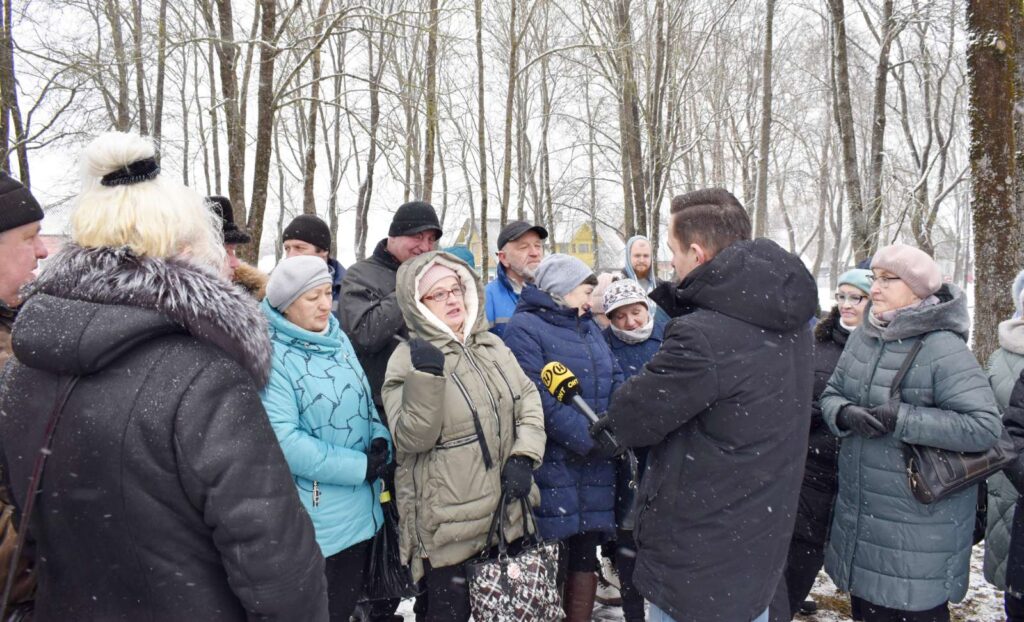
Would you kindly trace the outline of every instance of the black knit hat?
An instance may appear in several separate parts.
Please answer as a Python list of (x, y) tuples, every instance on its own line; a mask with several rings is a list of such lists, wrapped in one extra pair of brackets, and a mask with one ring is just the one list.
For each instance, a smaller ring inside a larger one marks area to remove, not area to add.
[(23, 225), (42, 220), (45, 214), (41, 207), (30, 191), (19, 182), (4, 172), (0, 170), (0, 233)]
[(439, 239), (443, 232), (432, 204), (420, 201), (404, 203), (399, 207), (394, 216), (388, 232), (389, 237), (413, 235), (428, 230), (435, 230)]
[(252, 240), (248, 232), (238, 227), (234, 220), (233, 209), (229, 199), (222, 196), (211, 196), (206, 198), (212, 209), (222, 220), (224, 244), (249, 244)]
[(332, 238), (329, 227), (322, 219), (314, 215), (303, 214), (294, 218), (283, 232), (282, 241), (295, 240), (303, 241), (313, 245), (322, 251), (330, 251)]

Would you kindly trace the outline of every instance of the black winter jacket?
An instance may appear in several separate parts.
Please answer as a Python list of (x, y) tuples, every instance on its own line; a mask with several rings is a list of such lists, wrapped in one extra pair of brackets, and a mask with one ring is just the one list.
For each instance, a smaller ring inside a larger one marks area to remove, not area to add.
[(829, 314), (816, 325), (814, 333), (813, 354), (814, 377), (811, 421), (807, 460), (805, 469), (804, 486), (832, 495), (836, 492), (838, 484), (837, 480), (839, 441), (830, 431), (824, 421), (818, 400), (825, 388), (838, 362), (850, 333), (840, 323), (838, 308), (834, 308)]
[(13, 332), (15, 360), (6, 370), (0, 391), (0, 444), (15, 500), (23, 503), (48, 420), (67, 376), (81, 376), (61, 414), (30, 525), (39, 584), (35, 615), (38, 622), (70, 620), (327, 620), (327, 610), (323, 560), (309, 518), (296, 495), (289, 470), (259, 399), (258, 387), (266, 383), (270, 351), (265, 323), (255, 304), (241, 289), (184, 262), (138, 257), (126, 249), (85, 249), (71, 244), (48, 262), (21, 310)]
[(407, 339), (408, 331), (396, 295), (396, 276), (400, 263), (386, 248), (387, 239), (378, 242), (371, 256), (352, 265), (348, 270), (342, 283), (340, 315), (341, 327), (352, 343), (359, 361), (367, 376), (378, 412), (386, 422), (381, 393), (388, 362), (398, 344), (397, 335)]
[(613, 398), (609, 411), (611, 428), (622, 443), (634, 447), (651, 446), (647, 469), (640, 486), (635, 537), (639, 552), (633, 581), (645, 597), (677, 620), (751, 621), (768, 607), (782, 572), (793, 527), (807, 446), (812, 385), (810, 320), (817, 307), (817, 287), (801, 260), (767, 239), (737, 242), (691, 273), (674, 291), (673, 300), (655, 302), (682, 315), (668, 323), (662, 347), (641, 373), (628, 380)]

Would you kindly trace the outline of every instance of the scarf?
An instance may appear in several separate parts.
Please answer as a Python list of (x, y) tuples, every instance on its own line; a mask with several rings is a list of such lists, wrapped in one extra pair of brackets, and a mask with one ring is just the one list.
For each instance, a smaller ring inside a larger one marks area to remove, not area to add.
[(876, 315), (873, 311), (868, 313), (868, 319), (876, 328), (883, 329), (890, 325), (898, 316), (908, 311), (920, 309), (937, 304), (941, 301), (933, 295), (925, 299), (913, 304), (901, 308), (889, 310), (881, 313), (880, 315)]
[(653, 332), (654, 324), (654, 314), (650, 312), (648, 321), (644, 326), (630, 331), (621, 330), (617, 328), (612, 323), (611, 328), (614, 335), (626, 344), (634, 345), (642, 343), (648, 340)]

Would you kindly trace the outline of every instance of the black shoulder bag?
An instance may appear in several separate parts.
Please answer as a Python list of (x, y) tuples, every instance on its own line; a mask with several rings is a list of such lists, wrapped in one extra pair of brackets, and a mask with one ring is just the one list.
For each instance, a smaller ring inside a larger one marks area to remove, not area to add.
[[(976, 452), (962, 452), (921, 445), (905, 444), (905, 453), (909, 483), (912, 494), (921, 504), (932, 504), (960, 491), (980, 483), (1015, 460), (1017, 456), (1012, 440), (1004, 426), (1001, 436), (990, 450)], [(914, 345), (894, 378), (891, 388), (891, 398), (901, 399), (901, 383), (924, 344), (923, 336)]]
[(23, 506), (17, 533), (17, 539), (7, 572), (7, 577), (4, 588), (3, 599), (0, 603), (0, 621), (7, 620), (7, 615), (10, 610), (10, 600), (17, 573), (17, 566), (22, 554), (31, 516), (33, 511), (36, 497), (40, 486), (45, 464), (51, 452), (52, 443), (58, 421), (71, 394), (80, 377), (71, 375), (63, 384), (55, 400), (44, 435), (43, 444), (37, 456)]

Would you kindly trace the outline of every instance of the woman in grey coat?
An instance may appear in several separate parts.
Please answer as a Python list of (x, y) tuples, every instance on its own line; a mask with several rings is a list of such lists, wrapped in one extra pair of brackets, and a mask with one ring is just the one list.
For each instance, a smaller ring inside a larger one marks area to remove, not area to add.
[[(965, 294), (953, 284), (943, 284), (939, 267), (926, 253), (912, 247), (897, 245), (879, 249), (872, 261), (873, 282), (866, 323), (852, 335), (820, 400), (825, 422), (843, 440), (839, 460), (839, 489), (825, 565), (839, 589), (850, 591), (855, 619), (870, 622), (948, 622), (948, 601), (961, 601), (967, 590), (977, 487), (972, 487), (927, 506), (912, 496), (907, 477), (903, 447), (909, 443), (960, 451), (981, 451), (993, 446), (1002, 431), (997, 405), (984, 373), (966, 344), (969, 322)], [(901, 385), (901, 401), (891, 399), (892, 382), (914, 344), (921, 339), (924, 343)]]

